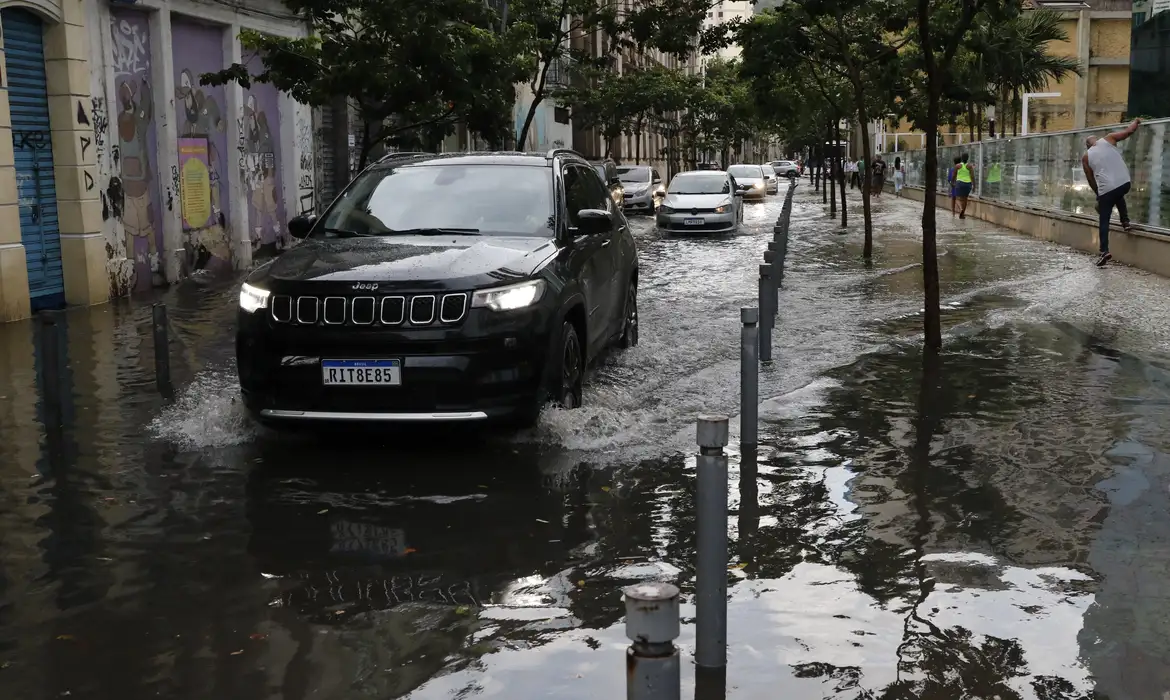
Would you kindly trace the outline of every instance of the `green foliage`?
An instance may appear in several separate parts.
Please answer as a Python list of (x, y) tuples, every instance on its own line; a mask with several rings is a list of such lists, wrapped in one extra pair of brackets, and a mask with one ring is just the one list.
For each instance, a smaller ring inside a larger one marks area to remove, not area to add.
[(515, 84), (524, 74), (522, 64), (503, 36), (492, 30), (498, 18), (481, 0), (285, 0), (285, 6), (305, 19), (312, 33), (306, 38), (284, 38), (243, 29), (239, 37), (245, 52), (260, 56), (263, 70), (252, 74), (245, 65), (235, 64), (220, 72), (202, 75), (203, 84), (221, 84), (234, 80), (247, 87), (253, 82), (270, 83), (305, 105), (324, 106), (345, 97), (356, 106), (366, 127), (362, 145), (362, 161), (376, 145), (397, 139), (433, 141), (452, 132), (456, 123), (463, 122), (489, 140), (498, 140), (507, 128)]
[[(705, 47), (710, 50), (726, 42), (730, 36), (727, 29), (703, 32), (702, 26), (707, 12), (712, 6), (711, 0), (644, 0), (626, 12), (615, 3), (592, 0), (510, 0), (506, 30), (508, 41), (520, 57), (533, 98), (517, 138), (519, 145), (525, 142), (539, 103), (555, 92), (560, 92), (562, 101), (569, 101), (571, 92), (549, 84), (549, 73), (554, 66), (573, 69), (571, 77), (576, 83), (596, 77), (596, 71), (615, 68), (614, 57), (656, 51), (682, 59)], [(570, 38), (584, 37), (591, 42), (599, 37), (605, 42), (602, 57), (596, 60), (588, 51), (575, 48)]]

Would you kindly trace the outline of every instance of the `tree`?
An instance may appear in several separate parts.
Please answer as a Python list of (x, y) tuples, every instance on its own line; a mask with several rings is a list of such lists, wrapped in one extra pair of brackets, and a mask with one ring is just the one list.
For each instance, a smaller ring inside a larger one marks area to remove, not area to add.
[[(555, 69), (563, 75), (572, 69), (588, 72), (590, 68), (614, 68), (611, 58), (628, 49), (635, 51), (658, 50), (670, 55), (684, 57), (696, 51), (703, 43), (696, 44), (696, 37), (712, 36), (705, 45), (717, 45), (718, 33), (703, 30), (703, 22), (714, 0), (645, 0), (629, 11), (624, 11), (615, 3), (592, 0), (509, 0), (506, 33), (515, 47), (524, 66), (526, 82), (533, 95), (522, 125), (516, 136), (518, 145), (525, 142), (539, 106), (552, 93), (548, 75)], [(599, 37), (606, 42), (601, 61), (596, 61), (588, 51), (574, 48), (571, 39), (582, 37), (591, 42)]]
[[(874, 153), (867, 128), (872, 115), (883, 113), (888, 106), (885, 98), (892, 92), (887, 83), (902, 76), (890, 68), (898, 63), (898, 51), (908, 41), (903, 37), (907, 21), (899, 0), (791, 0), (773, 11), (758, 16), (742, 32), (745, 52), (756, 54), (754, 59), (804, 72), (823, 95), (838, 88), (835, 82), (842, 82), (850, 88), (849, 106), (861, 126), (862, 150), (867, 163)], [(872, 258), (872, 218), (870, 202), (870, 179), (862, 176), (864, 232), (863, 258)], [(837, 108), (846, 106), (833, 102)]]
[(981, 12), (993, 24), (1000, 24), (1020, 10), (1018, 0), (907, 0), (907, 9), (913, 9), (915, 21), (911, 35), (916, 44), (916, 50), (905, 54), (904, 72), (920, 74), (924, 80), (910, 80), (911, 93), (917, 93), (911, 101), (925, 106), (925, 113), (914, 125), (926, 133), (926, 150), (924, 172), (925, 198), (922, 217), (922, 236), (924, 291), (924, 333), (926, 350), (937, 353), (942, 347), (940, 296), (937, 253), (936, 197), (938, 184), (938, 129), (943, 95), (951, 79), (951, 68), (956, 55)]
[(277, 37), (243, 29), (239, 38), (244, 49), (259, 55), (264, 69), (253, 75), (245, 65), (237, 63), (221, 71), (202, 75), (201, 83), (217, 85), (235, 80), (247, 88), (252, 82), (269, 83), (306, 105), (325, 106), (345, 97), (358, 109), (363, 125), (359, 163), (361, 169), (372, 149), (399, 136), (430, 140), (450, 134), (460, 121), (490, 141), (499, 141), (508, 126), (507, 114), (514, 99), (514, 83), (522, 77), (522, 64), (493, 27), (496, 15), (480, 0), (285, 0), (286, 7), (306, 20), (311, 34), (303, 38)]

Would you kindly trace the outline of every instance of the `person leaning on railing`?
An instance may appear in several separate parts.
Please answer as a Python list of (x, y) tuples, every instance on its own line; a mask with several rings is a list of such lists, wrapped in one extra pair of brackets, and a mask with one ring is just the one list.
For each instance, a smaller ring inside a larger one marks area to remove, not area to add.
[(1131, 187), (1131, 177), (1117, 144), (1133, 135), (1142, 123), (1138, 117), (1126, 129), (1108, 134), (1104, 137), (1088, 136), (1085, 142), (1087, 151), (1082, 158), (1082, 167), (1090, 186), (1096, 195), (1099, 214), (1099, 257), (1095, 264), (1102, 268), (1112, 257), (1109, 251), (1109, 229), (1113, 208), (1117, 208), (1123, 230), (1130, 231), (1130, 224), (1125, 198)]

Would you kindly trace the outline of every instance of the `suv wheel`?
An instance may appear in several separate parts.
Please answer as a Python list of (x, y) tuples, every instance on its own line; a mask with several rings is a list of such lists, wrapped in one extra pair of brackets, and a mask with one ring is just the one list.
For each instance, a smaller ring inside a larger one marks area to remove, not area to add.
[(637, 301), (637, 284), (635, 280), (631, 279), (628, 286), (625, 307), (625, 315), (621, 334), (618, 341), (619, 347), (625, 349), (632, 348), (638, 344), (639, 323)]
[(575, 328), (570, 322), (564, 322), (560, 334), (558, 372), (552, 374), (552, 398), (554, 403), (566, 409), (580, 408), (582, 402), (583, 384), (585, 364), (584, 355), (579, 337)]

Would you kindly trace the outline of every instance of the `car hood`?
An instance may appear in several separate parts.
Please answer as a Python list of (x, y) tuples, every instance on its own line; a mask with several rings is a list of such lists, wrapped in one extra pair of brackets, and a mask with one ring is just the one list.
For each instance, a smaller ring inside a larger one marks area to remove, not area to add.
[(253, 273), (250, 282), (268, 282), (271, 286), (299, 282), (332, 283), (349, 287), (358, 282), (382, 284), (387, 289), (396, 286), (444, 286), (448, 284), (462, 287), (501, 284), (531, 276), (557, 252), (552, 239), (536, 237), (490, 237), (445, 235), (441, 236), (405, 236), (334, 239), (310, 239), (284, 253), (271, 263)]
[(639, 192), (644, 191), (650, 187), (650, 183), (646, 182), (623, 182), (624, 187), (627, 192)]
[(731, 203), (732, 196), (728, 194), (668, 194), (663, 202), (665, 206), (681, 210), (692, 209), (711, 209)]

